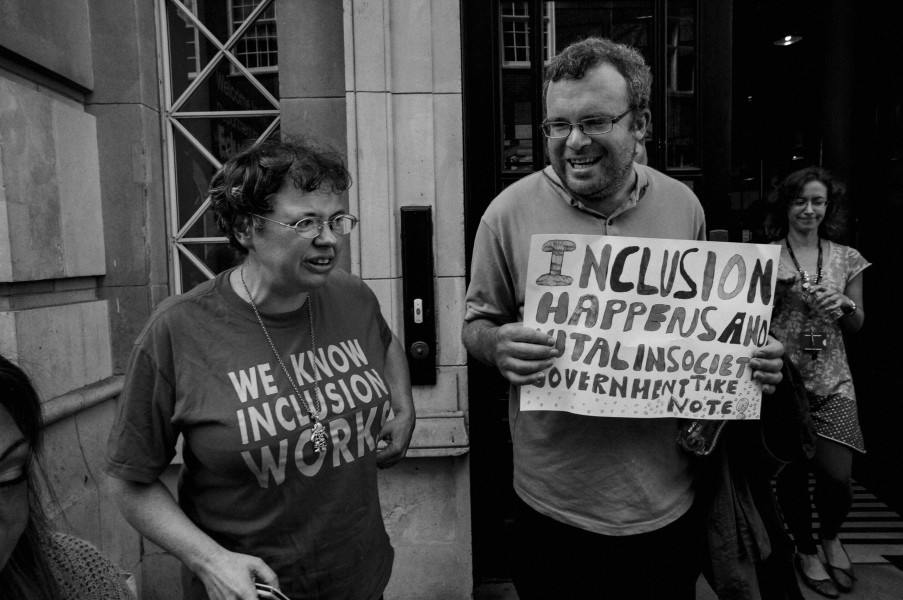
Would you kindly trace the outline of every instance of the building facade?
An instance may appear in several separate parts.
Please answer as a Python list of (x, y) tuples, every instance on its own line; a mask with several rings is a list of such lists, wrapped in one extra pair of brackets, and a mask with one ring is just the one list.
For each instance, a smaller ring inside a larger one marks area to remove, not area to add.
[[(346, 196), (351, 212), (361, 217), (343, 267), (362, 277), (378, 296), (387, 321), (401, 337), (403, 326), (400, 209), (407, 206), (430, 207), (433, 220), (436, 343), (435, 384), (414, 387), (419, 420), (407, 461), (379, 475), (384, 517), (397, 556), (388, 598), (467, 598), (472, 591), (465, 353), (459, 336), (464, 288), (462, 130), (459, 5), (450, 1), (188, 0), (133, 1), (81, 0), (63, 3), (43, 0), (3, 2), (0, 14), (0, 350), (32, 374), (45, 401), (48, 422), (47, 477), (60, 502), (54, 514), (60, 526), (90, 540), (139, 580), (142, 599), (178, 597), (178, 561), (136, 534), (119, 515), (102, 474), (103, 452), (131, 343), (155, 306), (168, 295), (184, 291), (234, 261), (202, 205), (208, 177), (238, 144), (284, 132), (309, 135), (345, 154), (355, 184)], [(176, 464), (166, 476), (174, 484)]]
[[(851, 353), (860, 394), (866, 439), (873, 451), (858, 473), (903, 506), (903, 480), (885, 475), (901, 441), (886, 425), (901, 415), (892, 351), (903, 321), (897, 317), (892, 285), (903, 274), (898, 263), (884, 259), (897, 248), (895, 223), (903, 205), (900, 167), (903, 89), (896, 77), (874, 78), (865, 67), (903, 55), (892, 29), (903, 18), (900, 8), (882, 8), (880, 15), (854, 10), (852, 0), (829, 0), (830, 10), (815, 9), (816, 0), (577, 0), (569, 2), (453, 0), (7, 0), (0, 1), (0, 351), (31, 373), (43, 397), (47, 422), (47, 478), (59, 502), (51, 509), (58, 526), (92, 541), (124, 569), (136, 575), (144, 599), (179, 597), (178, 561), (140, 536), (120, 517), (102, 471), (104, 447), (132, 342), (157, 304), (236, 263), (203, 201), (207, 182), (218, 166), (242, 143), (290, 133), (308, 135), (344, 154), (355, 185), (345, 194), (350, 212), (361, 216), (342, 265), (372, 287), (393, 330), (412, 348), (410, 270), (431, 266), (432, 327), (423, 379), (413, 388), (419, 420), (407, 460), (380, 475), (383, 516), (397, 555), (387, 599), (471, 598), (475, 582), (507, 578), (512, 493), (505, 384), (492, 369), (468, 361), (460, 337), (470, 246), (482, 211), (501, 189), (546, 163), (537, 123), (542, 117), (542, 63), (565, 44), (586, 34), (605, 35), (638, 47), (653, 69), (653, 125), (645, 143), (651, 165), (689, 184), (704, 203), (710, 228), (725, 229), (734, 242), (749, 239), (748, 207), (767, 196), (770, 172), (793, 166), (798, 156), (833, 167), (849, 180), (859, 220), (850, 241), (875, 263), (868, 275), (869, 322)], [(429, 260), (405, 260), (403, 214), (429, 210)], [(802, 30), (803, 42), (789, 49), (775, 48), (771, 40), (785, 24)], [(174, 486), (178, 457), (165, 477)], [(790, 91), (813, 94), (788, 101)]]

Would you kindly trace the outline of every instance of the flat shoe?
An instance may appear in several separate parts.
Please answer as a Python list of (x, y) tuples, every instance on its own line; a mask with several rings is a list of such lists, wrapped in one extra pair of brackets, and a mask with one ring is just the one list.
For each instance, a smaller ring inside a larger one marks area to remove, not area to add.
[(838, 589), (844, 592), (850, 592), (853, 588), (856, 578), (851, 567), (846, 569), (827, 564), (825, 565), (827, 570), (836, 585)]
[(817, 580), (809, 577), (805, 574), (800, 557), (797, 554), (794, 558), (794, 565), (805, 585), (814, 591), (818, 594), (828, 598), (835, 599), (839, 598), (840, 594), (835, 586), (834, 582), (830, 578)]
[(856, 578), (853, 572), (852, 561), (851, 562), (845, 548), (842, 548), (851, 567), (843, 568), (832, 565), (826, 561), (825, 565), (828, 573), (831, 577), (839, 590), (846, 592), (852, 591)]

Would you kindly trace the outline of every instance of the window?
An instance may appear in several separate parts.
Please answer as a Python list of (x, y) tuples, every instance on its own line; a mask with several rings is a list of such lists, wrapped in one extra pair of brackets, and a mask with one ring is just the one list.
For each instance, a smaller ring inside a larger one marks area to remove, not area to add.
[(694, 0), (672, 0), (669, 4), (666, 25), (666, 87), (667, 158), (667, 169), (691, 169), (699, 167), (698, 118), (698, 96), (696, 92), (696, 64), (697, 58), (696, 35), (696, 9)]
[[(500, 9), (500, 51), (502, 72), (503, 124), (503, 145), (502, 149), (504, 169), (507, 173), (528, 173), (534, 169), (534, 139), (537, 135), (538, 113), (534, 106), (535, 86), (530, 73), (531, 60), (530, 2), (501, 2)], [(554, 24), (555, 2), (544, 2), (542, 6), (543, 62), (551, 59), (555, 43), (555, 29)]]
[[(252, 73), (277, 70), (278, 65), (278, 49), (276, 31), (276, 19), (275, 4), (271, 4), (261, 15), (238, 42), (236, 46), (235, 55)], [(258, 3), (252, 0), (232, 0), (232, 9), (230, 15), (230, 30), (234, 30), (236, 26), (244, 22), (251, 14)]]
[(527, 2), (503, 2), (501, 7), (502, 25), (502, 59), (504, 67), (529, 67), (530, 32), (529, 19), (529, 10)]
[[(188, 77), (193, 79), (201, 69), (198, 47), (200, 43), (199, 34), (191, 21), (186, 18), (183, 18), (184, 25), (187, 31), (187, 36), (184, 41), (184, 45), (186, 58), (189, 63), (194, 65), (193, 69), (189, 70)], [(183, 0), (183, 4), (197, 17), (197, 5), (195, 0)]]
[[(521, 2), (502, 2), (500, 7), (501, 13), (501, 23), (502, 67), (530, 67), (530, 25), (529, 2)], [(546, 61), (552, 57), (551, 50), (554, 46), (554, 31), (550, 24), (550, 4), (552, 15), (554, 8), (554, 2), (548, 2), (544, 4), (543, 17), (543, 40), (544, 44), (543, 53)]]
[(161, 36), (164, 108), (163, 113), (166, 157), (167, 199), (169, 206), (169, 235), (171, 242), (172, 292), (181, 293), (236, 264), (241, 257), (230, 246), (218, 229), (205, 196), (211, 176), (240, 146), (279, 136), (280, 119), (275, 0), (160, 0), (158, 4)]

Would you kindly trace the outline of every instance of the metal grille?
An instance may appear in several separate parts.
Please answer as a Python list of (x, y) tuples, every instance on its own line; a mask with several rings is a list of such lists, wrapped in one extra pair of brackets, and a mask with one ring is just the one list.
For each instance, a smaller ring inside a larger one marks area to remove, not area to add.
[(169, 222), (172, 292), (181, 293), (237, 263), (241, 257), (229, 245), (217, 228), (206, 197), (210, 177), (239, 147), (279, 136), (280, 108), (278, 97), (278, 50), (276, 40), (276, 16), (274, 0), (157, 0), (163, 80), (163, 112)]

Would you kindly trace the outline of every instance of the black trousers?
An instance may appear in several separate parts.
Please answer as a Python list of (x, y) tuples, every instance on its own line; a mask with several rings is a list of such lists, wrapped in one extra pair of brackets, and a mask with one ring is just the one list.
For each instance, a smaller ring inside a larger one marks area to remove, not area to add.
[[(807, 554), (817, 554), (817, 548), (813, 535), (812, 513), (810, 501), (814, 501), (820, 522), (819, 539), (835, 539), (851, 507), (853, 497), (851, 478), (853, 451), (844, 445), (819, 437), (816, 442), (816, 454), (810, 461), (798, 461), (785, 466), (777, 478), (777, 490), (780, 507), (795, 542), (798, 551)], [(811, 500), (808, 486), (810, 469), (814, 474), (816, 483)]]
[(576, 599), (649, 600), (690, 600), (695, 598), (696, 584), (705, 550), (705, 525), (697, 509), (693, 509), (673, 523), (661, 529), (647, 533), (627, 536), (608, 536), (594, 533), (562, 523), (540, 514), (518, 499), (515, 516), (514, 581), (520, 600)]

